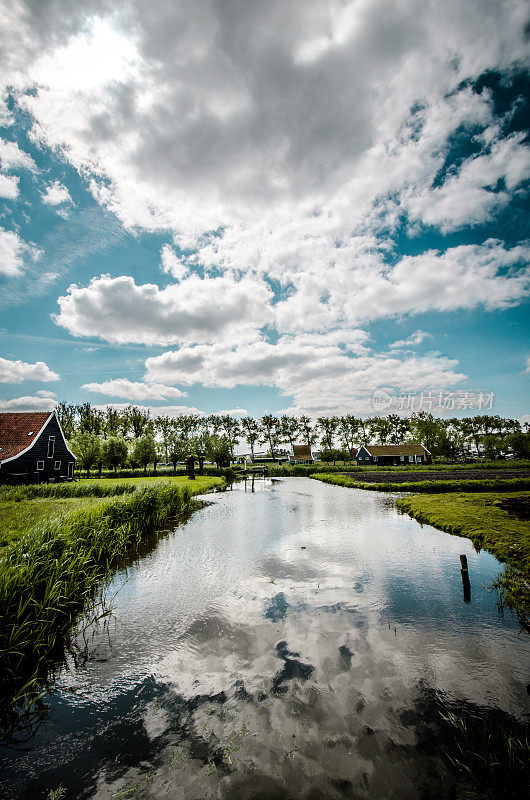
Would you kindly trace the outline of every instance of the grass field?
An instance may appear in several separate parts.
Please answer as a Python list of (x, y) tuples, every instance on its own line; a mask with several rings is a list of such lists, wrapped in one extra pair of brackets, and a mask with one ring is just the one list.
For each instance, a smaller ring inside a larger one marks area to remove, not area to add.
[(85, 507), (96, 505), (106, 498), (131, 493), (137, 486), (155, 486), (161, 483), (189, 487), (193, 495), (200, 494), (225, 483), (222, 478), (202, 476), (198, 476), (192, 482), (186, 477), (164, 477), (123, 478), (118, 481), (111, 479), (86, 479), (71, 483), (34, 485), (13, 487), (0, 487), (0, 548), (7, 546), (39, 522)]

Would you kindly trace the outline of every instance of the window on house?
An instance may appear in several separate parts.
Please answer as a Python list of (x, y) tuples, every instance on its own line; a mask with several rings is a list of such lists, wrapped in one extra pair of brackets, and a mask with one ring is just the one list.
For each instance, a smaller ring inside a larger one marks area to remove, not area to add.
[(39, 471), (44, 470), (44, 461), (42, 460), (38, 460), (37, 463), (36, 469)]
[(405, 457), (404, 456), (400, 456), (400, 461), (403, 462), (405, 461)]
[(55, 438), (55, 436), (49, 436), (48, 445), (48, 451), (47, 456), (48, 458), (52, 458), (54, 454)]
[(73, 477), (74, 466), (74, 462), (69, 462), (68, 465), (68, 477), (71, 478)]
[(376, 462), (378, 461), (378, 457), (376, 456), (374, 456), (374, 461)]
[(61, 466), (61, 461), (59, 460), (55, 460), (54, 467), (55, 470), (60, 470)]

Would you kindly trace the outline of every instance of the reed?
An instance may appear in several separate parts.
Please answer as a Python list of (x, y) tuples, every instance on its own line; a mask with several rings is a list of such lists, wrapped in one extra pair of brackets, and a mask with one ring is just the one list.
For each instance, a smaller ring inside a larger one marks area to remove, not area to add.
[(530, 777), (530, 738), (527, 726), (515, 720), (495, 720), (486, 718), (482, 715), (462, 714), (447, 711), (441, 715), (449, 737), (449, 745), (446, 750), (446, 754), (451, 762), (473, 787), (473, 796), (495, 800), (502, 800), (509, 797), (524, 797), (528, 788), (528, 781)]
[(50, 484), (35, 484), (15, 486), (0, 486), (0, 502), (20, 502), (37, 498), (55, 498), (60, 499), (90, 497), (107, 497), (124, 494), (131, 493), (135, 490), (136, 485), (132, 483), (114, 483), (102, 481), (86, 484), (81, 482)]
[(193, 492), (191, 488), (163, 482), (149, 487), (141, 486), (128, 493), (108, 501), (82, 507), (72, 512), (43, 521), (4, 550), (0, 557), (0, 722), (4, 729), (9, 727), (18, 709), (37, 688), (45, 665), (61, 643), (84, 605), (94, 597), (97, 589), (130, 550), (138, 545), (142, 539), (190, 508)]

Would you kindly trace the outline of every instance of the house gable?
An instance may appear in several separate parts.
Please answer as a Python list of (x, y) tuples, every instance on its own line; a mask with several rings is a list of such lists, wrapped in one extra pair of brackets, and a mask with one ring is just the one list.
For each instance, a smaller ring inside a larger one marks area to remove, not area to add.
[(0, 413), (0, 477), (5, 480), (46, 481), (65, 480), (74, 476), (75, 456), (68, 447), (61, 427), (55, 412), (26, 412), (14, 413)]

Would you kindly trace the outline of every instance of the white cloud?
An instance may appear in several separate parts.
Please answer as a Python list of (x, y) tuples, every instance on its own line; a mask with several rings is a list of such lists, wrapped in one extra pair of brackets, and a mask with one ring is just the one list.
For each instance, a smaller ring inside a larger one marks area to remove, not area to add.
[(17, 143), (0, 139), (0, 165), (3, 170), (27, 169), (32, 171), (36, 170), (36, 165), (32, 157), (24, 151), (20, 149)]
[(305, 337), (284, 336), (275, 344), (259, 341), (232, 347), (220, 344), (185, 347), (146, 359), (146, 380), (189, 385), (198, 382), (209, 387), (231, 388), (241, 385), (273, 385), (278, 387), (284, 396), (293, 396), (296, 410), (312, 413), (355, 409), (378, 387), (392, 393), (396, 391), (413, 392), (425, 389), (441, 389), (463, 380), (466, 376), (456, 371), (457, 362), (440, 355), (401, 358), (396, 354), (388, 355), (363, 352), (354, 356), (347, 353), (337, 344), (304, 341)]
[(217, 416), (228, 415), (234, 417), (241, 417), (248, 416), (248, 410), (241, 408), (233, 408), (231, 409), (224, 409), (214, 412), (213, 413)]
[(422, 343), (426, 338), (431, 338), (431, 334), (421, 330), (417, 330), (408, 337), (404, 339), (395, 341), (389, 345), (390, 350), (402, 349), (411, 347), (416, 346)]
[(42, 398), (47, 398), (56, 399), (57, 397), (56, 393), (53, 392), (48, 390), (37, 390), (36, 395)]
[(263, 280), (246, 276), (238, 281), (229, 275), (221, 277), (201, 279), (194, 275), (178, 284), (173, 284), (161, 290), (154, 284), (137, 285), (132, 277), (124, 276), (113, 278), (103, 276), (93, 279), (87, 287), (69, 286), (68, 294), (58, 299), (60, 311), (54, 318), (56, 323), (76, 336), (97, 336), (115, 343), (136, 342), (150, 344), (166, 344), (180, 342), (214, 341), (226, 338), (246, 339), (255, 337), (257, 329), (267, 323), (271, 317), (269, 306), (272, 293)]
[(526, 361), (526, 368), (524, 371), (526, 372), (530, 372), (530, 356), (527, 356)]
[(187, 265), (180, 260), (172, 248), (167, 244), (163, 246), (161, 253), (161, 266), (163, 272), (169, 274), (179, 281), (181, 280), (189, 274), (189, 269)]
[(0, 174), (0, 197), (7, 199), (15, 199), (18, 195), (18, 186), (19, 180), (18, 176), (9, 176)]
[(38, 396), (23, 396), (7, 400), (0, 399), (0, 410), (5, 411), (44, 411), (51, 410), (57, 405), (57, 401), (50, 398), (45, 398)]
[(0, 382), (5, 383), (18, 384), (26, 380), (30, 380), (47, 382), (60, 380), (60, 376), (49, 368), (44, 362), (29, 363), (18, 360), (13, 361), (0, 357)]
[(43, 203), (52, 206), (58, 206), (65, 203), (73, 204), (73, 202), (68, 189), (58, 181), (56, 181), (48, 186), (47, 186), (42, 196)]
[(138, 382), (133, 382), (127, 379), (118, 378), (99, 383), (90, 383), (84, 384), (81, 388), (85, 390), (102, 394), (112, 397), (123, 398), (132, 402), (140, 400), (152, 400), (154, 401), (187, 396), (187, 393), (175, 387), (157, 383), (149, 384)]
[[(165, 386), (181, 374), (213, 386), (264, 381), (301, 400), (305, 390), (313, 409), (332, 401), (335, 386), (339, 403), (347, 404), (359, 388), (383, 381), (405, 387), (407, 369), (414, 385), (457, 380), (456, 363), (437, 356), (406, 359), (370, 355), (360, 323), (382, 317), (476, 307), (499, 309), (519, 302), (528, 291), (529, 246), (507, 247), (497, 240), (399, 257), (391, 237), (403, 223), (418, 232), (423, 224), (447, 231), (487, 221), (513, 197), (530, 175), (529, 149), (519, 134), (504, 135), (506, 120), (497, 116), (491, 91), (473, 92), (472, 83), (485, 72), (507, 74), (528, 64), (524, 0), (484, 0), (480, 3), (368, 0), (345, 4), (342, 0), (272, 0), (268, 3), (154, 0), (154, 6), (130, 0), (107, 12), (99, 0), (90, 0), (80, 9), (52, 3), (43, 16), (36, 3), (14, 0), (5, 16), (10, 30), (4, 41), (5, 79), (16, 87), (22, 108), (33, 116), (32, 139), (55, 149), (89, 180), (93, 196), (128, 227), (171, 234), (174, 245), (161, 248), (161, 270), (176, 281), (165, 287), (136, 283), (131, 276), (93, 278), (86, 287), (73, 285), (60, 300), (56, 322), (75, 336), (98, 336), (112, 343), (183, 344), (181, 350), (150, 366), (173, 377), (153, 379)], [(464, 134), (477, 151), (461, 163), (446, 164), (456, 140)], [(280, 339), (271, 345), (258, 332), (269, 324)], [(15, 274), (22, 266), (9, 258), (3, 270)], [(310, 369), (320, 370), (321, 383)]]
[(9, 276), (13, 276), (18, 274), (24, 269), (26, 257), (34, 261), (38, 259), (42, 252), (33, 245), (24, 242), (15, 231), (10, 231), (0, 228), (0, 273)]
[[(306, 225), (320, 213), (320, 224), (347, 237), (360, 221), (374, 222), (387, 201), (390, 218), (395, 211), (388, 199), (428, 191), (447, 151), (449, 138), (459, 127), (490, 126), (493, 112), (488, 92), (476, 96), (467, 84), (486, 70), (505, 70), (528, 61), (524, 31), (526, 19), (523, 0), (484, 0), (483, 4), (414, 0), (398, 4), (382, 0), (361, 0), (353, 4), (272, 0), (265, 15), (259, 4), (180, 1), (176, 8), (159, 1), (154, 10), (132, 0), (104, 19), (98, 2), (84, 4), (84, 13), (50, 11), (45, 24), (34, 8), (19, 3), (10, 20), (11, 35), (6, 48), (6, 77), (21, 87), (31, 82), (38, 88), (23, 100), (35, 119), (34, 137), (60, 149), (76, 167), (93, 175), (93, 193), (129, 226), (153, 230), (170, 228), (185, 240), (196, 242), (208, 231), (239, 238), (241, 246), (257, 218), (272, 228), (289, 216), (293, 250), (304, 249)], [(510, 187), (526, 172), (520, 141), (504, 170)], [(470, 201), (483, 205), (480, 191)], [(334, 255), (331, 236), (326, 261)]]

